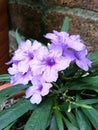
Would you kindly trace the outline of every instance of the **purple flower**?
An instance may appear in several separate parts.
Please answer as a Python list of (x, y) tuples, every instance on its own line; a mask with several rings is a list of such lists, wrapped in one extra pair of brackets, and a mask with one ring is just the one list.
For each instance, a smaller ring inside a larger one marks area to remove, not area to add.
[(39, 42), (35, 41), (34, 40), (33, 45), (30, 40), (25, 41), (27, 42), (22, 42), (19, 47), (15, 52), (13, 57), (10, 62), (7, 63), (12, 63), (16, 64), (19, 72), (25, 73), (29, 70), (30, 66), (30, 64), (29, 66), (30, 62), (34, 60), (36, 56), (37, 54), (38, 56), (38, 51), (42, 46)]
[(70, 59), (66, 57), (66, 58), (62, 56), (62, 52), (59, 48), (58, 50), (56, 49), (52, 50), (44, 49), (44, 51), (43, 51), (41, 56), (36, 62), (32, 62), (31, 64), (31, 68), (34, 75), (42, 74), (43, 77), (45, 81), (50, 82), (56, 81), (58, 78), (58, 72), (67, 68), (69, 65), (71, 61)]
[(86, 50), (85, 49), (81, 51), (73, 51), (73, 54), (75, 58), (74, 59), (74, 60), (77, 65), (77, 66), (86, 71), (88, 71), (89, 67), (91, 67), (91, 63), (93, 63), (87, 58), (86, 54)]
[(43, 80), (41, 75), (40, 75), (33, 77), (32, 81), (33, 85), (34, 86), (29, 87), (26, 91), (26, 98), (30, 98), (31, 103), (36, 104), (34, 103), (39, 104), (41, 102), (42, 98), (42, 96), (44, 96), (48, 94), (50, 89), (52, 86), (52, 84), (48, 83)]
[(15, 85), (18, 84), (25, 84), (23, 85), (29, 84), (27, 83), (31, 80), (32, 76), (30, 71), (29, 71), (25, 73), (18, 72), (20, 73), (16, 73), (16, 74), (11, 76), (11, 84)]
[(22, 83), (25, 84), (29, 84), (27, 83), (31, 80), (32, 74), (30, 67), (30, 62), (32, 62), (37, 58), (35, 57), (39, 55), (38, 52), (40, 51), (38, 51), (41, 47), (43, 48), (41, 44), (39, 42), (35, 41), (34, 41), (32, 45), (31, 41), (27, 40), (26, 42), (22, 42), (19, 47), (15, 52), (13, 57), (12, 58), (10, 62), (7, 63), (9, 64), (14, 63), (11, 65), (13, 66), (8, 68), (8, 72), (12, 75), (11, 78), (11, 83), (14, 84)]
[(49, 39), (50, 39), (52, 43), (51, 43), (50, 47), (49, 45), (50, 50), (54, 50), (56, 48), (60, 49), (61, 51), (62, 49), (62, 54), (65, 58), (70, 60), (71, 62), (69, 63), (74, 63), (74, 61), (77, 65), (77, 66), (86, 71), (90, 68), (88, 67), (91, 67), (91, 62), (86, 56), (86, 47), (83, 42), (80, 38), (80, 36), (78, 35), (69, 35), (69, 34), (65, 32), (61, 32), (53, 31), (53, 33), (49, 33), (44, 36)]
[(8, 73), (12, 75), (11, 78), (11, 84), (15, 85), (16, 84), (29, 84), (27, 83), (31, 80), (32, 74), (30, 70), (26, 71), (28, 72), (23, 73), (19, 71), (17, 64), (13, 64), (11, 65), (13, 66), (8, 68)]
[[(53, 31), (53, 33), (47, 33), (45, 36), (45, 38), (47, 38), (51, 40), (52, 45), (52, 47), (54, 43), (55, 47), (57, 45), (61, 47), (62, 47), (62, 51), (65, 51), (63, 50), (67, 48), (68, 49), (73, 49), (77, 51), (83, 50), (85, 47), (85, 46), (82, 40), (81, 40), (79, 35), (71, 35), (71, 37), (68, 33), (64, 32), (61, 32)], [(51, 48), (51, 45), (50, 46)]]
[(12, 75), (17, 74), (19, 72), (18, 68), (16, 64), (12, 64), (12, 65), (13, 66), (8, 68), (8, 73)]
[(64, 70), (70, 66), (70, 64), (76, 63), (77, 66), (86, 71), (88, 70), (91, 65), (91, 61), (87, 58), (86, 51), (86, 47), (81, 39), (79, 35), (69, 35), (69, 34), (65, 32), (61, 32), (53, 31), (53, 33), (49, 33), (44, 36), (49, 39), (50, 39), (51, 43), (50, 46), (46, 47), (44, 46), (40, 43), (36, 41), (33, 42), (33, 43), (29, 40), (28, 40), (25, 42), (23, 41), (15, 52), (13, 57), (12, 58), (7, 64), (12, 64), (12, 67), (9, 67), (8, 72), (12, 75), (11, 78), (11, 83), (15, 85), (16, 84), (26, 84), (31, 83), (31, 85), (26, 91), (26, 98), (30, 98), (31, 103), (36, 104), (34, 103), (39, 104), (41, 101), (43, 96), (47, 95), (49, 92), (52, 85), (51, 83), (57, 81), (59, 72)]

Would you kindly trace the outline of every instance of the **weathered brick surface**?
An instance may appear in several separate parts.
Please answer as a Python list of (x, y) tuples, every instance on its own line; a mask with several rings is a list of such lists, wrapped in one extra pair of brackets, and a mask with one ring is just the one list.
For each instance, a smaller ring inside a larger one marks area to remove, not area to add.
[(24, 0), (8, 0), (10, 1), (9, 6), (9, 12), (12, 24), (14, 29), (17, 28), (21, 31), (23, 35), (37, 39), (41, 39), (44, 33), (45, 34), (46, 32), (50, 32), (55, 29), (56, 30), (60, 30), (65, 16), (68, 16), (70, 21), (69, 32), (71, 34), (80, 34), (82, 39), (84, 40), (88, 47), (90, 52), (91, 51), (98, 50), (98, 13), (97, 15), (98, 9), (98, 0), (28, 0), (30, 1)]
[(9, 6), (9, 10), (11, 21), (13, 28), (17, 28), (22, 32), (23, 32), (24, 35), (35, 38), (39, 38), (41, 34), (41, 16), (42, 18), (41, 9), (40, 7), (36, 7), (32, 8), (28, 6), (19, 4), (10, 4)]
[(45, 0), (47, 4), (47, 5), (52, 6), (58, 5), (61, 6), (76, 7), (77, 7), (80, 8), (78, 7), (92, 10), (98, 11), (98, 0)]
[(93, 51), (98, 50), (98, 22), (95, 22), (89, 19), (85, 19), (78, 16), (65, 14), (65, 15), (60, 13), (54, 12), (50, 12), (52, 13), (48, 13), (46, 17), (46, 32), (52, 32), (52, 30), (58, 30), (58, 32), (61, 28), (63, 21), (64, 17), (67, 16), (69, 17), (69, 33), (72, 34), (80, 34), (82, 39), (83, 39), (88, 47), (89, 51)]
[(8, 0), (9, 3), (16, 3), (20, 4), (18, 3), (24, 4), (25, 3), (29, 4), (36, 3), (40, 3), (41, 0)]

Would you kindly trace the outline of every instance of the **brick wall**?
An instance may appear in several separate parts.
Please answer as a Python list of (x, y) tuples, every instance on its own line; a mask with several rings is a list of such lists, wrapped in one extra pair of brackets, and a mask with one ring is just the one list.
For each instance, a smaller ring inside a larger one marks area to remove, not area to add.
[(62, 24), (65, 16), (68, 16), (69, 18), (70, 25), (69, 28), (69, 33), (72, 34), (80, 34), (82, 39), (83, 39), (88, 47), (89, 51), (93, 51), (98, 50), (98, 0), (9, 0), (9, 12), (10, 28), (11, 29), (9, 30), (18, 28), (23, 35), (29, 37), (37, 39), (42, 39), (43, 34), (47, 33), (45, 32), (50, 32), (53, 30), (60, 30)]

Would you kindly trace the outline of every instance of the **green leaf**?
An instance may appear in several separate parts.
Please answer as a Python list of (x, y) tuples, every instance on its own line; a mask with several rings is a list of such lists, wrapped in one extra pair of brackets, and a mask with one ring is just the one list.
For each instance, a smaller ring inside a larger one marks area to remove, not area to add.
[(63, 116), (64, 123), (65, 123), (68, 129), (69, 130), (80, 130), (70, 122)]
[(80, 82), (81, 81), (87, 83), (91, 85), (98, 86), (98, 76), (93, 76), (95, 77), (87, 77), (81, 78)]
[[(70, 111), (73, 109), (80, 107), (82, 108), (91, 109), (93, 107), (91, 106), (86, 104), (78, 101), (74, 102), (68, 103), (70, 102), (65, 102), (60, 105), (60, 109), (65, 112), (65, 110), (68, 111), (69, 109), (69, 105), (70, 107)], [(70, 112), (69, 111), (69, 113), (70, 113)]]
[(94, 108), (98, 110), (98, 104), (96, 104), (95, 103)]
[(0, 82), (5, 81), (10, 81), (10, 75), (8, 74), (1, 74), (0, 77)]
[(93, 108), (91, 109), (83, 109), (82, 107), (82, 110), (84, 113), (88, 118), (91, 122), (93, 126), (94, 126), (96, 130), (98, 130), (98, 110)]
[(92, 65), (98, 65), (98, 51), (97, 51), (93, 53), (92, 53), (89, 58), (92, 62)]
[(57, 122), (58, 128), (60, 130), (64, 130), (64, 126), (62, 118), (62, 115), (57, 106), (54, 110), (55, 117)]
[(11, 107), (0, 112), (0, 130), (1, 130), (10, 124), (10, 123), (14, 121), (25, 113), (29, 110), (35, 109), (36, 107), (36, 106), (31, 104), (30, 101), (29, 101), (25, 99), (23, 100), (22, 100), (15, 104)]
[(79, 69), (76, 64), (71, 64), (70, 67), (67, 68), (64, 72), (64, 77), (65, 79), (69, 77), (69, 75), (72, 79), (72, 75), (73, 77), (78, 70)]
[(16, 40), (19, 46), (19, 44), (20, 44), (22, 40), (18, 32), (18, 29), (16, 29)]
[(53, 115), (51, 122), (49, 130), (58, 130), (57, 123), (55, 117)]
[(98, 99), (87, 99), (83, 100), (80, 100), (75, 103), (86, 104), (93, 104), (98, 103)]
[(68, 17), (65, 17), (61, 30), (61, 31), (68, 32), (69, 26), (69, 21)]
[(68, 102), (63, 102), (62, 104), (61, 102), (60, 109), (60, 110), (64, 112), (67, 111), (68, 111), (70, 103)]
[(15, 122), (12, 122), (11, 124), (7, 126), (4, 130), (12, 130), (10, 128), (12, 127)]
[(80, 110), (76, 109), (76, 113), (75, 113), (78, 124), (79, 128), (79, 130), (91, 130), (91, 127), (90, 123), (87, 118)]
[(98, 86), (93, 84), (91, 85), (87, 83), (84, 83), (80, 81), (79, 83), (78, 81), (76, 82), (71, 83), (68, 85), (68, 89), (71, 90), (86, 90), (84, 89), (91, 90), (98, 91)]
[(67, 112), (66, 110), (66, 114), (71, 123), (76, 127), (78, 126), (76, 120), (76, 118), (72, 112)]
[(11, 96), (20, 91), (28, 87), (26, 86), (28, 85), (17, 84), (19, 85), (12, 86), (3, 90), (0, 91), (0, 105), (4, 102)]
[(80, 103), (72, 102), (72, 104), (77, 106), (80, 107), (90, 109), (92, 108), (92, 106)]
[(47, 100), (45, 101), (38, 106), (37, 109), (35, 109), (28, 121), (26, 125), (25, 126), (24, 130), (46, 130), (48, 120), (51, 113), (52, 103), (52, 101), (51, 100)]

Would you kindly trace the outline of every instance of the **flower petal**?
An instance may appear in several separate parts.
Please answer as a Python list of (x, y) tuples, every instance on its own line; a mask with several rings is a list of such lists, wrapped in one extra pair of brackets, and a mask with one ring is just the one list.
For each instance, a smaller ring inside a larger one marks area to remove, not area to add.
[(28, 98), (32, 96), (34, 92), (33, 87), (34, 86), (32, 86), (28, 88), (25, 93), (26, 94), (25, 98)]
[(82, 69), (86, 71), (88, 71), (88, 70), (91, 65), (91, 61), (90, 61), (85, 57), (84, 59), (78, 60), (77, 58), (76, 63), (76, 64)]
[(44, 96), (48, 94), (50, 89), (52, 86), (52, 84), (48, 83), (43, 83), (42, 85), (43, 87), (41, 93), (42, 96)]
[(54, 81), (55, 83), (58, 78), (58, 71), (53, 68), (54, 67), (50, 68), (52, 67), (46, 67), (48, 68), (44, 71), (43, 76), (44, 80), (48, 82), (53, 82)]
[(39, 104), (41, 102), (42, 98), (40, 95), (41, 94), (36, 93), (34, 94), (33, 95), (30, 99), (30, 102), (33, 104)]

